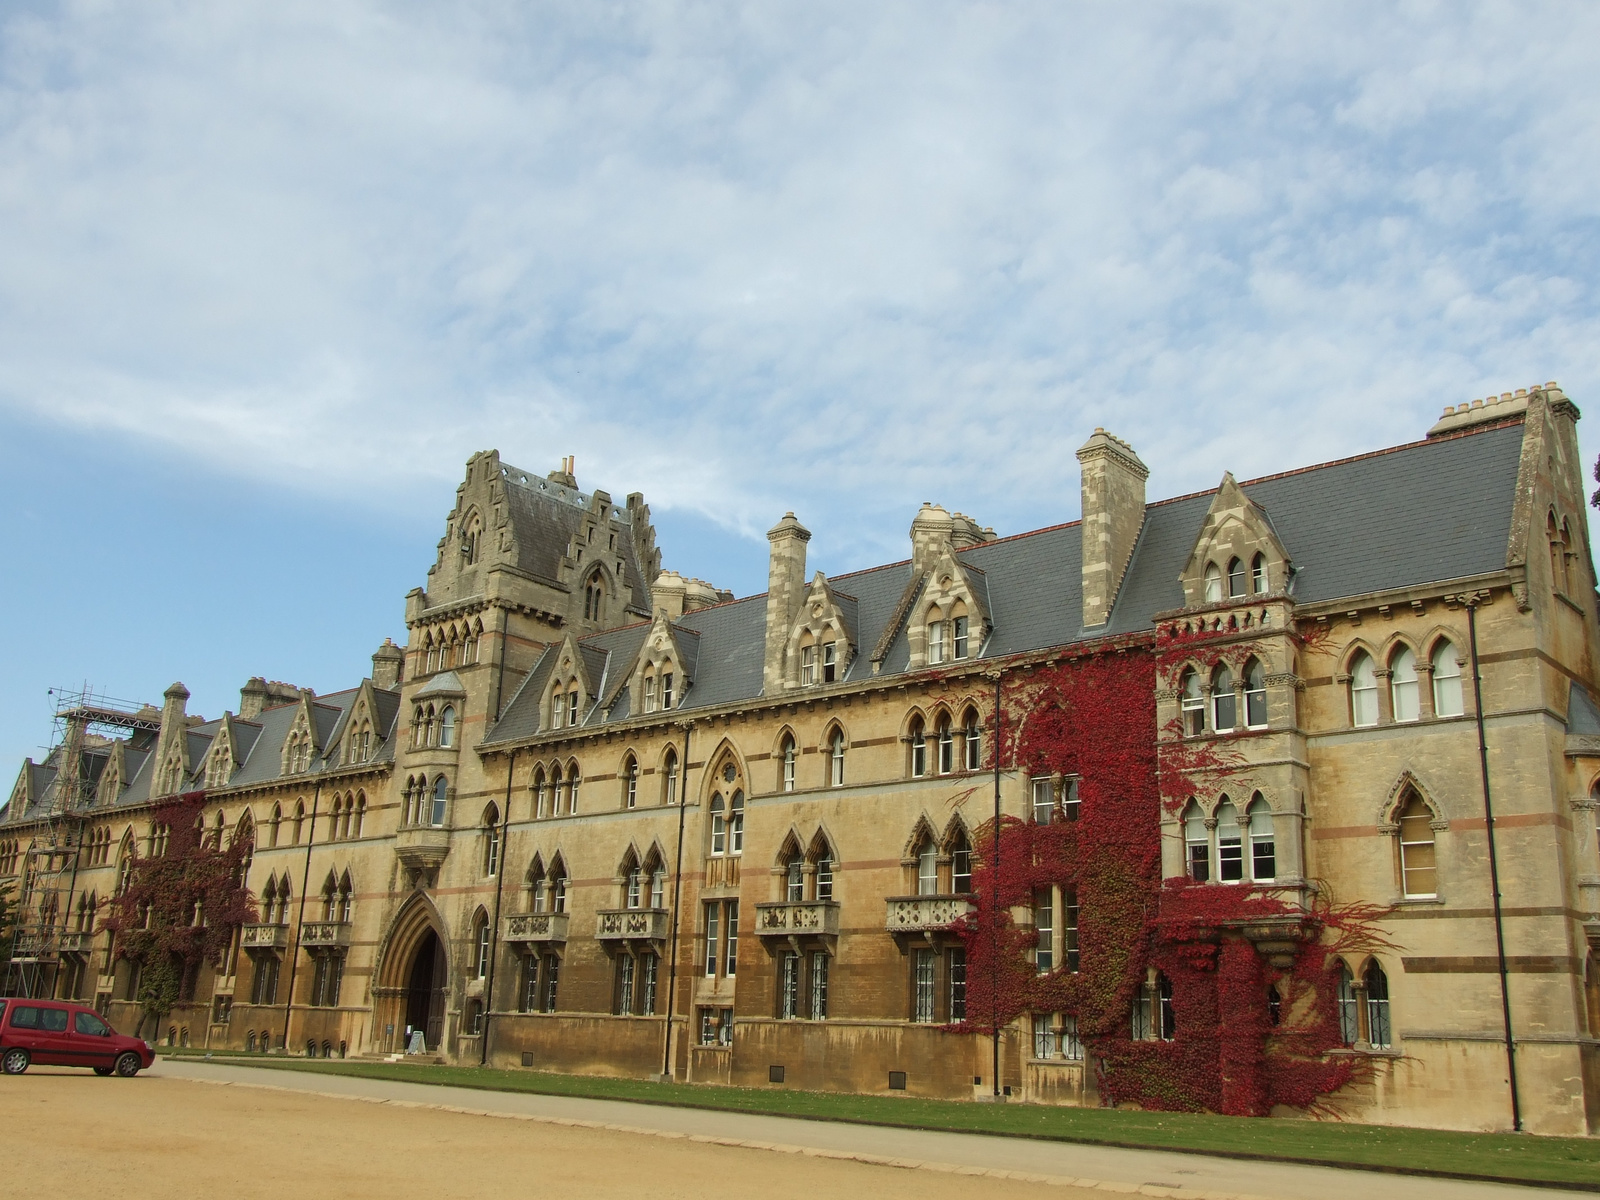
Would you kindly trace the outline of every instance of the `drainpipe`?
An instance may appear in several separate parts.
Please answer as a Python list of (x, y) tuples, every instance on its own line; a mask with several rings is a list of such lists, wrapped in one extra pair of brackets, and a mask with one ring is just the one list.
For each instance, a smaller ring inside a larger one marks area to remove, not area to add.
[(507, 851), (507, 843), (514, 765), (518, 749), (512, 748), (509, 758), (496, 869), (496, 887), (489, 962), (485, 987), (483, 1021), (480, 1040), (480, 1066), (486, 1065), (495, 971), (498, 954), (498, 935)]
[(288, 1053), (288, 1037), (294, 984), (302, 935), (312, 847), (313, 846), (321, 783), (320, 779), (316, 784), (307, 841), (300, 903), (285, 1006), (285, 1021), (283, 1039), (283, 1052)]
[(679, 814), (674, 882), (669, 975), (669, 985), (664, 1035), (663, 1066), (662, 1076), (665, 1080), (671, 1078), (671, 1035), (675, 1012), (675, 986), (678, 961), (678, 942), (683, 850), (690, 744), (692, 724), (684, 724), (685, 737), (682, 762), (680, 771), (678, 804)]
[(993, 889), (990, 933), (991, 949), (992, 1090), (994, 1099), (999, 1100), (1002, 1094), (1000, 1078), (1000, 1050), (1001, 1036), (998, 1021), (998, 934), (1001, 888), (1000, 874), (1001, 828), (1001, 673), (997, 670), (994, 675), (995, 692), (994, 707), (993, 833), (992, 869)]
[(1514, 1130), (1520, 1132), (1522, 1125), (1510, 1004), (1501, 893), (1498, 874), (1497, 853), (1482, 700), (1476, 625), (1476, 607), (1485, 596), (1473, 596), (1467, 603), (1471, 665), (1474, 693), (1476, 727), (1487, 837), (1503, 1021), (1503, 1028)]

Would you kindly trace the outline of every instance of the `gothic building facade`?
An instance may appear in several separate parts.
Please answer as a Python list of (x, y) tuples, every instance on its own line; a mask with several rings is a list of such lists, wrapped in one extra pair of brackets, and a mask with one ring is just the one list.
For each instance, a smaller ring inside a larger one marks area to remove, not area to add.
[[(908, 560), (830, 578), (808, 564), (810, 533), (789, 513), (770, 530), (769, 591), (742, 599), (663, 569), (644, 498), (580, 491), (569, 462), (539, 478), (481, 452), (470, 460), (424, 586), (405, 597), (406, 638), (374, 653), (371, 676), (330, 695), (252, 678), (234, 714), (192, 716), (180, 683), (109, 738), (86, 733), (20, 774), (0, 819), (0, 880), (17, 883), (28, 917), (5, 986), (88, 1000), (129, 1030), (139, 1022), (138, 975), (104, 927), (104, 911), (133, 860), (163, 852), (162, 806), (197, 791), (214, 840), (250, 839), (247, 881), (259, 909), (222, 962), (187, 981), (159, 1036), (228, 1051), (381, 1056), (416, 1051), (448, 1061), (742, 1085), (1101, 1103), (1106, 1066), (1068, 1008), (1008, 1014), (997, 1042), (974, 1026), (968, 938), (995, 808), (1020, 827), (1090, 820), (1135, 784), (1027, 757), (1028, 684), (1065, 664), (1143, 660), (1151, 672), (1124, 722), (1152, 753), (1187, 753), (1183, 793), (1143, 810), (1159, 890), (1200, 887), (1269, 896), (1291, 915), (1331, 903), (1371, 906), (1377, 934), (1334, 964), (1340, 1054), (1364, 1066), (1329, 1102), (1360, 1120), (1464, 1128), (1502, 1128), (1511, 1122), (1504, 1008), (1509, 1006), (1522, 1119), (1540, 1132), (1594, 1132), (1600, 1122), (1600, 635), (1574, 405), (1552, 384), (1447, 410), (1422, 441), (1153, 503), (1135, 449), (1099, 429), (1081, 449), (1082, 519), (1009, 538), (931, 504), (914, 516)], [(1071, 888), (1056, 886), (1004, 905), (1039, 978), (1087, 972), (1122, 935)], [(1195, 1028), (1155, 967), (1137, 963), (1118, 1037), (1180, 1044)], [(1293, 921), (1217, 933), (1273, 962), (1308, 928)], [(1293, 997), (1272, 992), (1272, 1021), (1293, 1024)], [(1502, 903), (1493, 903), (1488, 798)]]

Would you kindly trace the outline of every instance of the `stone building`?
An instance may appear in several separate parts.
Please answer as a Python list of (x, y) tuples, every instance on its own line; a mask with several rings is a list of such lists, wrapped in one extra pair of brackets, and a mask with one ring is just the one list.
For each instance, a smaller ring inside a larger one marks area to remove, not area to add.
[[(1071, 821), (1118, 784), (1034, 768), (994, 732), (1030, 719), (994, 697), (1055, 664), (1145, 654), (1156, 682), (1138, 729), (1152, 751), (1223, 749), (1194, 771), (1192, 794), (1148, 810), (1162, 878), (1270, 895), (1296, 913), (1329, 898), (1381, 906), (1381, 945), (1337, 965), (1341, 1050), (1369, 1068), (1333, 1099), (1360, 1120), (1466, 1128), (1503, 1128), (1511, 1121), (1501, 982), (1512, 1018), (1522, 1120), (1538, 1132), (1594, 1132), (1600, 1120), (1600, 636), (1574, 405), (1552, 384), (1449, 409), (1420, 442), (1153, 503), (1134, 448), (1098, 429), (1080, 451), (1083, 519), (1007, 538), (932, 504), (914, 516), (908, 560), (831, 578), (808, 565), (810, 534), (791, 512), (770, 530), (769, 592), (741, 599), (663, 569), (644, 499), (579, 491), (570, 463), (540, 479), (482, 452), (470, 460), (425, 585), (405, 597), (405, 645), (383, 642), (368, 678), (331, 696), (252, 678), (234, 715), (192, 717), (180, 683), (108, 737), (82, 728), (42, 764), (25, 763), (0, 820), (0, 879), (18, 878), (30, 917), (6, 984), (90, 1000), (125, 1028), (138, 1022), (137, 976), (97, 921), (132, 855), (162, 852), (161, 804), (199, 789), (216, 838), (253, 837), (247, 880), (261, 909), (221, 966), (190, 980), (162, 1035), (197, 1045), (270, 1053), (386, 1055), (414, 1046), (449, 1061), (732, 1084), (979, 1097), (1098, 1103), (1099, 1082), (1071, 1012), (1021, 1013), (996, 1041), (964, 1028), (976, 840), (997, 805), (1018, 822)], [(1059, 887), (1011, 914), (1030, 937), (1030, 970), (1072, 973), (1095, 958), (1095, 914)], [(1126, 1039), (1183, 1040), (1185, 1015), (1151, 969), (1125, 1021)], [(1294, 924), (1233, 931), (1268, 961), (1299, 935)], [(1485, 796), (1492, 796), (1502, 908), (1493, 906)]]

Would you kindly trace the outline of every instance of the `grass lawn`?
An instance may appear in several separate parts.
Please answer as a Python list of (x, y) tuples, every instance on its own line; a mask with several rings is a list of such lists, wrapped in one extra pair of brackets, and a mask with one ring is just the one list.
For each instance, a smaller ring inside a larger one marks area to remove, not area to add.
[[(791, 1117), (1216, 1154), (1472, 1178), (1563, 1184), (1600, 1192), (1600, 1139), (1463, 1133), (1317, 1121), (997, 1104), (809, 1092), (782, 1088), (752, 1089), (550, 1074), (519, 1070), (242, 1056), (227, 1059), (230, 1065), (247, 1065), (406, 1082), (638, 1102)], [(191, 1049), (175, 1056), (193, 1058), (205, 1052)]]

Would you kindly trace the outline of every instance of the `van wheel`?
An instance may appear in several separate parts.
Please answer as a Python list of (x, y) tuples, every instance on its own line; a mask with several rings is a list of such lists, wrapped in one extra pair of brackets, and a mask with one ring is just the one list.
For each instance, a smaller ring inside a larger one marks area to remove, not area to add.
[(140, 1057), (132, 1052), (125, 1052), (116, 1059), (114, 1069), (116, 1074), (125, 1078), (133, 1078), (141, 1068)]
[(98, 1066), (92, 1069), (97, 1076), (106, 1077), (113, 1075), (113, 1067)]
[(6, 1051), (0, 1061), (0, 1072), (9, 1075), (19, 1075), (25, 1072), (30, 1064), (30, 1055), (25, 1049), (14, 1048)]

